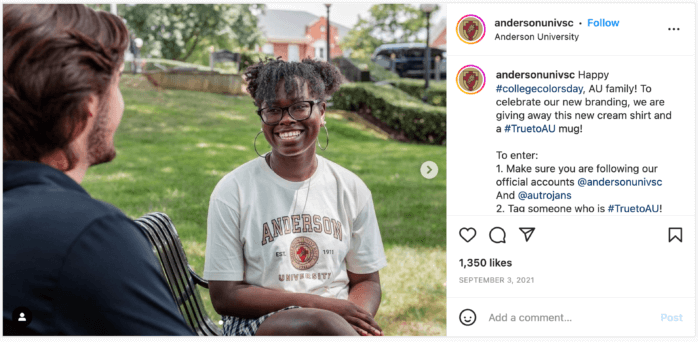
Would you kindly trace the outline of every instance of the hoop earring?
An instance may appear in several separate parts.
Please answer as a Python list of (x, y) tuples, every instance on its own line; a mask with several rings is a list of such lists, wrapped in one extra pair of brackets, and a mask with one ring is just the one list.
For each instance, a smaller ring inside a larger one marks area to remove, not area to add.
[(257, 137), (263, 132), (262, 127), (261, 129), (256, 135), (254, 139), (254, 149), (257, 155), (260, 157), (264, 158), (265, 156), (260, 154), (257, 150), (256, 143)]
[(326, 146), (321, 148), (320, 141), (318, 141), (318, 136), (317, 139), (318, 146), (321, 150), (325, 151), (327, 148), (329, 144), (329, 137), (328, 130), (326, 126), (326, 125), (323, 126), (326, 132)]

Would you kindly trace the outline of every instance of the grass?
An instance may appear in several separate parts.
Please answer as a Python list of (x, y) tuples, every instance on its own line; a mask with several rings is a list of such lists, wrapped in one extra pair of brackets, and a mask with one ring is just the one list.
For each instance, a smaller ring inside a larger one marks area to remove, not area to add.
[(354, 65), (359, 67), (363, 65), (366, 65), (372, 76), (378, 81), (382, 81), (396, 79), (400, 79), (397, 74), (371, 61), (370, 57), (366, 57), (362, 58), (350, 58)]
[[(252, 146), (253, 139), (261, 126), (250, 97), (236, 97), (196, 92), (154, 89), (137, 76), (124, 75), (121, 87), (125, 103), (125, 112), (115, 139), (118, 156), (113, 162), (90, 168), (82, 184), (93, 197), (112, 203), (134, 219), (151, 211), (163, 211), (171, 217), (177, 228), (190, 262), (199, 274), (203, 272), (206, 238), (206, 219), (210, 194), (216, 184), (224, 175), (243, 163), (257, 157)], [(445, 277), (446, 147), (406, 144), (389, 140), (382, 134), (366, 128), (361, 121), (346, 113), (329, 110), (327, 118), (331, 140), (328, 150), (320, 154), (357, 174), (368, 186), (372, 193), (389, 265), (380, 272), (383, 296), (377, 319), (387, 335), (444, 335), (446, 331), (445, 320)], [(436, 178), (427, 181), (419, 174), (420, 165), (428, 159), (438, 163), (440, 172)], [(201, 295), (211, 318), (216, 322), (220, 319), (211, 305), (208, 292), (202, 288)], [(258, 149), (266, 152), (267, 144), (258, 139)]]
[(428, 93), (425, 92), (425, 80), (403, 78), (399, 80), (391, 80), (390, 83), (395, 87), (407, 93), (414, 98), (421, 99), (426, 95), (427, 95), (427, 103), (436, 106), (446, 107), (446, 80), (439, 81), (431, 80), (429, 83)]

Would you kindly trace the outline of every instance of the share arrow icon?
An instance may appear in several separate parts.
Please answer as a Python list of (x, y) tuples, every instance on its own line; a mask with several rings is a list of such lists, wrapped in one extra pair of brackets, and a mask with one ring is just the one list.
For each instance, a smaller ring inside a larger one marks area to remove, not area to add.
[(534, 227), (522, 227), (518, 229), (524, 234), (526, 242), (528, 242), (532, 235), (535, 229)]

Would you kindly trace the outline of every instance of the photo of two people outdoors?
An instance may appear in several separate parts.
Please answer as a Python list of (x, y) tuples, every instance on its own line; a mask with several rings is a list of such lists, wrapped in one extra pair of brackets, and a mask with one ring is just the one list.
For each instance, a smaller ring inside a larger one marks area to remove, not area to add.
[(287, 335), (442, 336), (446, 335), (446, 14), (442, 5), (345, 3), (323, 4), (3, 4), (3, 184), (3, 335)]

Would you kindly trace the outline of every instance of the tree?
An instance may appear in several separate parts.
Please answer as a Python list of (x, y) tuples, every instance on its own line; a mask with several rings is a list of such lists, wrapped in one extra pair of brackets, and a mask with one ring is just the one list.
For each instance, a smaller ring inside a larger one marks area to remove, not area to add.
[(358, 21), (353, 28), (344, 38), (340, 44), (343, 50), (351, 49), (351, 57), (356, 58), (365, 58), (371, 55), (375, 49), (384, 42), (378, 38), (373, 36), (372, 34), (375, 28), (369, 24), (369, 21), (358, 17)]
[(420, 42), (424, 42), (424, 40), (418, 40), (417, 36), (420, 31), (425, 28), (425, 14), (418, 8), (409, 4), (377, 4), (370, 7), (370, 14), (369, 18), (365, 19), (360, 18), (353, 28), (346, 36), (341, 45), (345, 49), (349, 48), (353, 50), (352, 57), (365, 58), (372, 54), (375, 49), (382, 44), (391, 43)]
[(138, 4), (131, 6), (125, 6), (124, 11), (120, 13), (126, 20), (131, 31), (144, 40), (144, 46), (142, 54), (148, 54), (174, 60), (187, 61), (197, 49), (208, 48), (203, 43), (213, 44), (220, 48), (248, 48), (261, 43), (262, 35), (257, 29), (257, 18), (251, 10), (263, 9), (263, 5), (244, 4)]
[(265, 40), (263, 32), (258, 29), (258, 18), (256, 12), (265, 12), (265, 5), (259, 4), (242, 4), (233, 6), (239, 9), (230, 13), (233, 24), (228, 26), (231, 32), (232, 39), (231, 41), (235, 47), (241, 48), (245, 50), (252, 50), (255, 46), (264, 44)]

